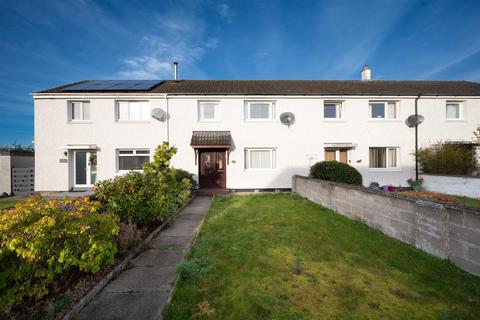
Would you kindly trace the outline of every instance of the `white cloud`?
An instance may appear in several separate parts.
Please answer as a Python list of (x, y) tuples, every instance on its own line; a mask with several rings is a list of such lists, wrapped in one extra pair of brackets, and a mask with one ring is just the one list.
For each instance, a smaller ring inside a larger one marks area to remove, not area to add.
[(154, 23), (161, 25), (156, 34), (145, 36), (139, 42), (138, 46), (140, 49), (138, 55), (128, 57), (123, 60), (123, 68), (118, 75), (123, 78), (138, 79), (172, 79), (172, 62), (177, 61), (183, 66), (187, 66), (189, 71), (204, 76), (202, 71), (198, 69), (197, 65), (209, 50), (213, 50), (219, 45), (219, 39), (213, 36), (207, 32), (206, 24), (195, 10), (189, 11), (173, 10), (162, 15), (157, 15)]
[(227, 4), (223, 3), (222, 3), (217, 6), (217, 11), (220, 17), (225, 21), (231, 24), (233, 16), (232, 12), (230, 8)]

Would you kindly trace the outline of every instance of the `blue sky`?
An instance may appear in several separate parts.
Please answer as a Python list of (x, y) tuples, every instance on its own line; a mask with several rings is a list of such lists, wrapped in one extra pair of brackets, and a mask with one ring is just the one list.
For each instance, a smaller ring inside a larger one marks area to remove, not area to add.
[(86, 79), (171, 79), (171, 61), (180, 61), (180, 77), (184, 79), (358, 79), (361, 67), (365, 64), (372, 66), (374, 79), (460, 79), (480, 82), (480, 1), (409, 1), (405, 0), (351, 1), (201, 1), (118, 1), (61, 0), (55, 1), (0, 0), (0, 145), (18, 143), (29, 145), (33, 139), (33, 103), (29, 93), (66, 83)]

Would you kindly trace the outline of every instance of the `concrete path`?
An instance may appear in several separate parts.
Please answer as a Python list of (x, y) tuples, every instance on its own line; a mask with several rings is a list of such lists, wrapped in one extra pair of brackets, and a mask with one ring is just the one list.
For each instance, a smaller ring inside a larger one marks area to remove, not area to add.
[(178, 264), (182, 262), (200, 228), (201, 223), (206, 215), (211, 202), (211, 197), (197, 197), (181, 211), (167, 229), (161, 231), (159, 235), (150, 242), (150, 248), (142, 252), (134, 259), (130, 263), (132, 267), (122, 272), (116, 279), (111, 282), (80, 312), (79, 319), (133, 319), (137, 320), (148, 319), (161, 319), (161, 313), (166, 303), (176, 277), (175, 269)]

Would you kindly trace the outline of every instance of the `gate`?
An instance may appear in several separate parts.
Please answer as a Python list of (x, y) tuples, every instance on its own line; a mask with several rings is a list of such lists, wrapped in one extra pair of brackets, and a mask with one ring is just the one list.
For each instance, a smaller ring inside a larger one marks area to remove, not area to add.
[(34, 192), (34, 167), (30, 168), (12, 168), (12, 186), (13, 190), (12, 191), (14, 195), (28, 195)]

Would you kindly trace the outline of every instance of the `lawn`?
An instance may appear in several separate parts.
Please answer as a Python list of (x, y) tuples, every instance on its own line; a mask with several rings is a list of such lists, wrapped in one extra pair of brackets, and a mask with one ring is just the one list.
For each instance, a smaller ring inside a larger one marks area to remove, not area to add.
[(458, 196), (457, 198), (467, 205), (473, 207), (480, 207), (480, 199), (472, 198), (468, 197)]
[(480, 319), (480, 278), (466, 273), (448, 262), (440, 260), (378, 232), (361, 223), (350, 220), (300, 197), (288, 194), (270, 195), (226, 196), (215, 198), (199, 237), (189, 256), (190, 262), (183, 266), (190, 272), (182, 272), (173, 299), (164, 312), (165, 319), (392, 319)]
[(0, 200), (0, 209), (8, 208), (11, 207), (15, 206), (15, 202), (16, 204), (17, 200)]

